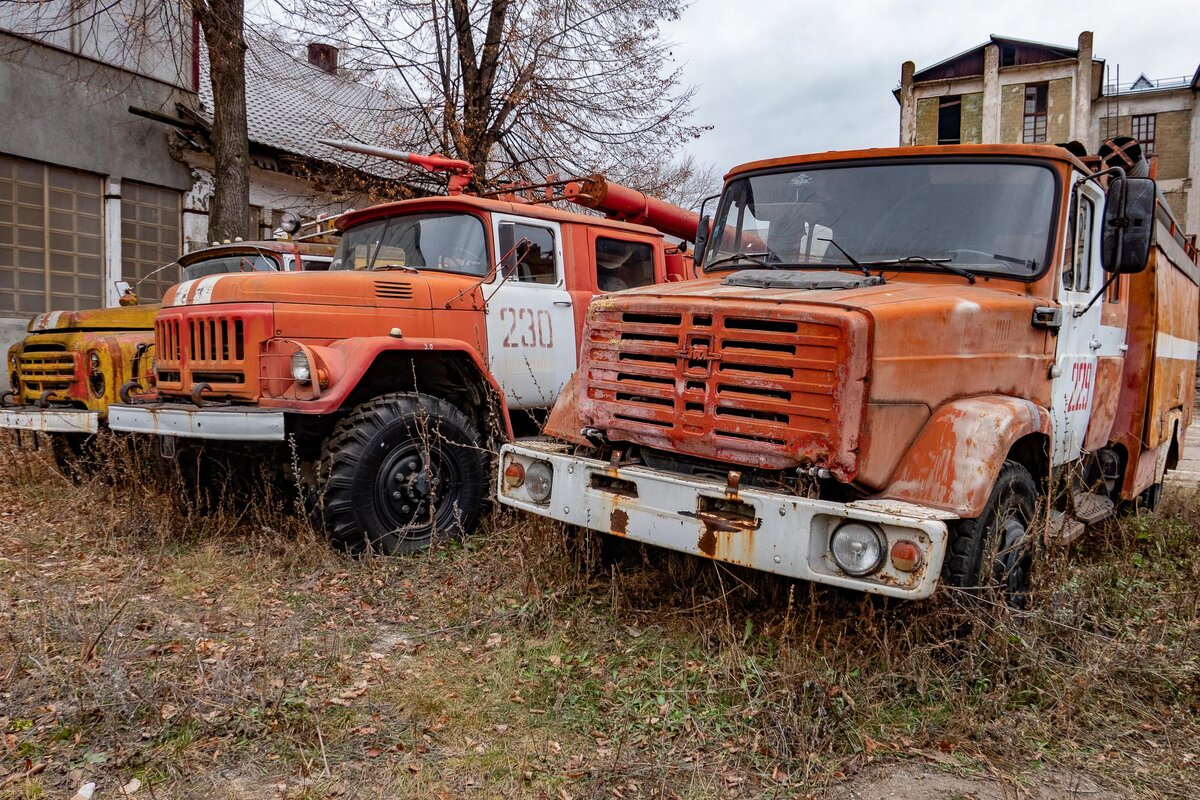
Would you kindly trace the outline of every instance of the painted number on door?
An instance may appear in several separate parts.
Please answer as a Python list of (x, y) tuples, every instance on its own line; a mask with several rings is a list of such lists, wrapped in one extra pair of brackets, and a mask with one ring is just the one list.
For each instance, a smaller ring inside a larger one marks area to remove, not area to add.
[(534, 347), (553, 348), (553, 334), (552, 317), (548, 311), (525, 308), (501, 307), (499, 313), (501, 324), (508, 322), (508, 330), (501, 345), (506, 348)]
[(1066, 410), (1072, 412), (1083, 410), (1087, 408), (1093, 380), (1094, 364), (1085, 362), (1077, 362), (1072, 365), (1072, 390)]

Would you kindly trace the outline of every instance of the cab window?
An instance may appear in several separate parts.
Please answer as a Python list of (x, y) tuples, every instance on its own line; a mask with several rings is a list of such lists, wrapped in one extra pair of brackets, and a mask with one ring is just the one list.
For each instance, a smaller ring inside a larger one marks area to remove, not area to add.
[[(1095, 203), (1091, 198), (1083, 196), (1079, 205), (1074, 238), (1073, 269), (1073, 288), (1080, 292), (1089, 291), (1091, 287), (1092, 251), (1095, 211)], [(1063, 277), (1065, 284), (1067, 275)], [(1068, 284), (1065, 288), (1072, 288)]]
[(647, 243), (627, 241), (604, 237), (596, 237), (596, 250), (597, 288), (604, 292), (618, 291), (654, 283), (654, 267), (653, 248)]
[(513, 226), (514, 242), (524, 242), (527, 246), (517, 262), (514, 278), (520, 282), (555, 286), (558, 282), (556, 250), (554, 232), (546, 228), (518, 223)]

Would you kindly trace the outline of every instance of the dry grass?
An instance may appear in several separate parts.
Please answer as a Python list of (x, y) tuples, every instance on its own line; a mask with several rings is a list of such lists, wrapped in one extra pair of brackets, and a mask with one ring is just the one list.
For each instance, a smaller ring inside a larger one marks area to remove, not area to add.
[[(602, 562), (590, 540), (576, 541), (539, 522), (499, 513), (472, 539), (405, 560), (352, 559), (331, 551), (276, 501), (246, 502), (238, 491), (208, 509), (163, 500), (165, 482), (145, 469), (119, 468), (116, 481), (74, 486), (52, 472), (44, 453), (17, 452), (6, 442), (0, 457), (0, 781), (45, 764), (41, 773), (7, 782), (0, 798), (68, 797), (84, 780), (98, 782), (98, 797), (116, 797), (132, 777), (143, 782), (138, 797), (707, 797), (820, 795), (858, 772), (901, 760), (924, 769), (989, 775), (1021, 797), (1045, 774), (1081, 775), (1122, 795), (1188, 797), (1200, 777), (1199, 557), (1195, 497), (1173, 496), (1162, 514), (1112, 524), (1071, 550), (1045, 552), (1033, 612), (1019, 617), (962, 610), (953, 596), (938, 603), (902, 604), (810, 587), (655, 552)], [(968, 641), (949, 641), (964, 612), (976, 618)]]

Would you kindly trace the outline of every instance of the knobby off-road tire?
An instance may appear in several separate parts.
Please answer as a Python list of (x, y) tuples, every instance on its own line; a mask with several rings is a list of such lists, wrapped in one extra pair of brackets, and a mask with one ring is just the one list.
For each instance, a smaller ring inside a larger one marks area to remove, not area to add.
[(490, 489), (489, 456), (471, 420), (450, 403), (421, 393), (393, 393), (365, 402), (340, 421), (324, 444), (318, 468), (318, 489), (315, 514), (333, 544), (356, 552), (368, 548), (385, 555), (399, 555), (421, 551), (437, 541), (470, 532), (476, 526)]
[(942, 579), (950, 585), (968, 589), (977, 594), (990, 597), (1016, 608), (1024, 608), (1030, 586), (1030, 574), (1033, 557), (1033, 538), (1030, 532), (1036, 513), (1038, 490), (1035, 480), (1025, 467), (1013, 461), (1006, 461), (1002, 467), (983, 512), (978, 518), (958, 522), (952, 527), (948, 551), (942, 572)]

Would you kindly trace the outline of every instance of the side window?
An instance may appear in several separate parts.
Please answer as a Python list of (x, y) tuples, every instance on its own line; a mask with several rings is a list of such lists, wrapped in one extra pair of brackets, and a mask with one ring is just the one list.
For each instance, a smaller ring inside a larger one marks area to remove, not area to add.
[(517, 223), (514, 227), (515, 241), (520, 242), (523, 238), (529, 242), (528, 249), (517, 265), (515, 278), (520, 282), (550, 285), (558, 284), (556, 251), (554, 233), (549, 229)]
[(1092, 258), (1092, 251), (1095, 211), (1095, 203), (1091, 198), (1081, 195), (1074, 237), (1074, 256), (1072, 260), (1074, 269), (1074, 289), (1081, 292), (1090, 290), (1091, 286)]
[(654, 265), (653, 248), (647, 243), (632, 242), (603, 237), (597, 237), (596, 242), (597, 287), (604, 292), (617, 291), (652, 284), (654, 280)]

